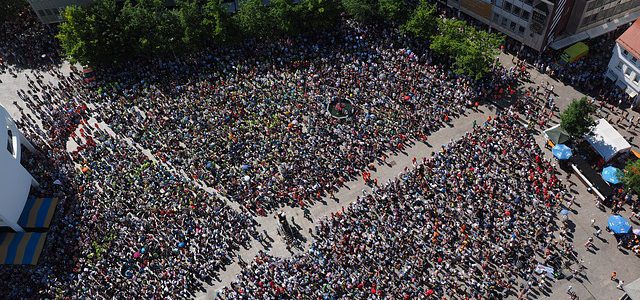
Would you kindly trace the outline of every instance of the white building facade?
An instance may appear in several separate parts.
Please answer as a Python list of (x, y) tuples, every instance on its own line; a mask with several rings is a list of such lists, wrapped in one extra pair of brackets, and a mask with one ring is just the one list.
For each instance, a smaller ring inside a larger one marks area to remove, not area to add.
[(38, 183), (25, 168), (21, 165), (22, 145), (32, 152), (36, 152), (29, 141), (25, 139), (18, 129), (7, 111), (0, 105), (0, 226), (7, 226), (18, 232), (24, 231), (18, 223), (18, 221), (21, 215), (30, 192), (31, 186), (38, 187)]
[(617, 39), (613, 51), (606, 74), (607, 78), (613, 81), (620, 88), (624, 90), (630, 97), (635, 98), (634, 103), (638, 102), (638, 95), (640, 92), (640, 18), (626, 31)]

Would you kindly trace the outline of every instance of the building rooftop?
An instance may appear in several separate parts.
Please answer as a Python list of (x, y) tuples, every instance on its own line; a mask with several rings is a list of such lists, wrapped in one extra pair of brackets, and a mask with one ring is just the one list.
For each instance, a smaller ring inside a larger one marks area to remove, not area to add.
[(617, 41), (623, 48), (631, 53), (635, 58), (640, 58), (640, 18), (634, 22), (632, 26), (623, 33), (617, 40)]

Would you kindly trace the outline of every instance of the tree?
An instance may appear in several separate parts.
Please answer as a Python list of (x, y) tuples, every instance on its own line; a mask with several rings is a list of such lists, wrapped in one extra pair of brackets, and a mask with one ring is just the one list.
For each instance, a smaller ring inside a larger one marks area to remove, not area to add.
[(621, 175), (621, 180), (624, 185), (626, 190), (640, 195), (640, 160), (635, 160), (627, 162), (624, 170)]
[(124, 41), (120, 22), (119, 13), (114, 0), (101, 0), (96, 2), (88, 8), (84, 8), (76, 6), (68, 6), (63, 13), (64, 22), (59, 25), (59, 32), (56, 37), (59, 39), (62, 47), (71, 62), (79, 62), (82, 64), (90, 64), (94, 65), (109, 64), (119, 61), (127, 55), (130, 49)]
[(183, 0), (178, 3), (177, 15), (182, 33), (181, 39), (183, 44), (190, 49), (196, 49), (206, 45), (208, 41), (213, 37), (213, 31), (208, 33), (207, 26), (205, 22), (205, 17), (204, 10), (200, 9), (200, 8), (195, 0)]
[(435, 5), (429, 3), (425, 0), (422, 0), (417, 8), (410, 14), (409, 18), (399, 29), (404, 33), (418, 38), (425, 39), (429, 38), (436, 32), (437, 26), (436, 28), (437, 22), (436, 9)]
[(438, 34), (433, 35), (430, 47), (435, 53), (447, 56), (453, 56), (457, 53), (464, 50), (466, 36), (463, 29), (466, 27), (466, 22), (461, 20), (449, 19), (441, 19), (437, 21), (438, 27)]
[(488, 73), (499, 46), (503, 39), (499, 35), (476, 29), (475, 27), (467, 25), (465, 21), (452, 19), (442, 19), (438, 21), (438, 28), (439, 34), (432, 36), (430, 47), (435, 52), (439, 54), (451, 57), (454, 63), (454, 71), (459, 74), (465, 74), (478, 80)]
[(341, 2), (344, 9), (347, 14), (357, 20), (363, 22), (371, 22), (377, 20), (379, 17), (378, 10), (378, 4), (376, 0), (342, 0)]
[(228, 41), (231, 37), (238, 36), (238, 34), (233, 34), (239, 31), (234, 25), (226, 8), (222, 5), (221, 0), (207, 0), (202, 9), (203, 13), (203, 20), (201, 21), (208, 36), (212, 37), (215, 42), (223, 42)]
[(387, 21), (392, 24), (399, 24), (403, 23), (407, 15), (407, 8), (404, 0), (378, 0), (378, 15)]
[(294, 35), (299, 33), (301, 29), (297, 26), (299, 20), (294, 10), (293, 4), (288, 0), (270, 0), (268, 7), (268, 12), (270, 20), (271, 26), (273, 26), (273, 34), (278, 35), (283, 34)]
[(304, 32), (315, 31), (324, 31), (336, 26), (339, 21), (339, 15), (340, 13), (338, 5), (335, 0), (301, 0), (294, 8), (295, 12), (299, 19), (299, 26)]
[(591, 131), (592, 127), (596, 124), (591, 116), (595, 111), (595, 107), (588, 101), (586, 97), (583, 97), (579, 100), (574, 99), (566, 109), (560, 114), (561, 124), (561, 128), (565, 130), (572, 138), (580, 138)]
[(274, 24), (272, 22), (268, 7), (263, 4), (262, 0), (240, 0), (238, 6), (238, 10), (232, 18), (244, 36), (251, 37), (256, 37), (266, 39), (273, 38), (276, 33)]

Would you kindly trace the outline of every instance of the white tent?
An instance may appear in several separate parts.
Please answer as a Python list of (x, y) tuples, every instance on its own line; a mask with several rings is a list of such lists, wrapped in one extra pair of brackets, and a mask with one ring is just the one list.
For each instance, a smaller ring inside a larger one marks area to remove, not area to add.
[(22, 144), (32, 151), (34, 150), (30, 143), (25, 140), (8, 113), (1, 105), (0, 107), (0, 226), (8, 226), (17, 231), (23, 231), (21, 227), (17, 224), (23, 210), (29, 194), (31, 185), (37, 186), (38, 184), (24, 167), (20, 163)]
[(585, 138), (591, 145), (604, 159), (607, 162), (620, 153), (628, 152), (631, 148), (631, 146), (624, 138), (609, 122), (604, 119), (600, 119), (596, 121), (596, 126), (592, 129), (591, 134), (585, 135)]

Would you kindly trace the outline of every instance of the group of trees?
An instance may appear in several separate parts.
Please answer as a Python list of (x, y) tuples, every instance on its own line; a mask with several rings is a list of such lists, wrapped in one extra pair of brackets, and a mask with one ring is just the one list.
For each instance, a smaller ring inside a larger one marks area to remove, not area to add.
[(185, 51), (195, 50), (207, 45), (220, 44), (249, 37), (264, 38), (276, 38), (283, 35), (295, 35), (304, 31), (325, 30), (335, 23), (340, 14), (331, 0), (303, 0), (294, 5), (288, 0), (271, 0), (270, 5), (265, 6), (262, 0), (240, 0), (237, 13), (231, 14), (228, 8), (219, 0), (178, 0), (176, 8), (167, 8), (163, 0), (128, 0), (121, 4), (113, 0), (99, 0), (87, 7), (69, 6), (63, 13), (64, 22), (60, 24), (57, 37), (69, 58), (82, 64), (107, 65), (125, 61), (132, 57), (139, 57), (165, 55), (175, 55)]
[(317, 31), (331, 30), (338, 26), (341, 12), (363, 23), (380, 23), (396, 27), (405, 34), (424, 41), (430, 40), (432, 49), (439, 54), (451, 57), (456, 71), (479, 79), (486, 73), (501, 41), (500, 36), (476, 29), (463, 21), (438, 18), (435, 6), (423, 0), (418, 5), (409, 6), (410, 1), (398, 0), (299, 0), (294, 4), (292, 0), (270, 0), (266, 6), (264, 0), (239, 0), (236, 12), (232, 14), (220, 0), (178, 0), (176, 8), (166, 8), (163, 0), (127, 0), (123, 4), (114, 0), (97, 0), (93, 5), (86, 7), (69, 7), (65, 10), (58, 37), (64, 50), (71, 60), (96, 66), (113, 64), (134, 57), (172, 55), (201, 48), (208, 45), (237, 41), (247, 38), (274, 39), (285, 36)]

